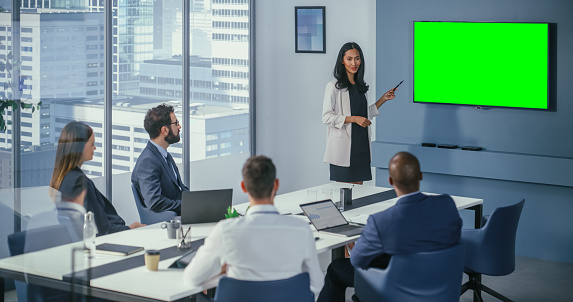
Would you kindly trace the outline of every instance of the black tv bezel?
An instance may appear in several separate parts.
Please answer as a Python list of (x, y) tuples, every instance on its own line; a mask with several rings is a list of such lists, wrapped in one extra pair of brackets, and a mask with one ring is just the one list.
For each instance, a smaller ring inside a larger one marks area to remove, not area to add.
[[(427, 104), (450, 105), (468, 107), (474, 107), (479, 109), (486, 108), (501, 108), (530, 110), (541, 111), (550, 111), (550, 51), (551, 51), (550, 47), (551, 41), (550, 22), (520, 22), (498, 21), (427, 21), (429, 20), (422, 21), (414, 20), (412, 23), (412, 67), (413, 65), (412, 74), (412, 102), (418, 104)], [(518, 107), (504, 106), (498, 106), (474, 104), (445, 103), (439, 102), (423, 102), (415, 100), (415, 34), (416, 23), (424, 23), (422, 22), (435, 23), (493, 23), (502, 24), (506, 23), (513, 24), (543, 24), (547, 25), (547, 56), (546, 60), (547, 64), (547, 77), (546, 81), (547, 91), (546, 104), (545, 108)]]

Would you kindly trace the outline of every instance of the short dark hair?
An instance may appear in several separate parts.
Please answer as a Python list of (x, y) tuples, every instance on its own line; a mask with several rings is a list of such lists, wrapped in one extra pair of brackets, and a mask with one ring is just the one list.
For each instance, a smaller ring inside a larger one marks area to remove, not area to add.
[(148, 133), (151, 139), (158, 137), (161, 132), (161, 127), (171, 124), (171, 118), (170, 113), (174, 112), (173, 106), (164, 104), (158, 106), (148, 110), (144, 119), (144, 128)]
[(359, 52), (361, 63), (358, 69), (354, 80), (360, 93), (365, 93), (369, 90), (369, 86), (365, 83), (364, 79), (365, 67), (365, 61), (363, 53), (360, 47), (357, 43), (353, 42), (346, 42), (341, 48), (337, 57), (337, 60), (333, 71), (333, 75), (337, 80), (336, 88), (341, 89), (350, 87), (351, 84), (348, 78), (345, 66), (342, 62), (344, 58), (346, 52), (351, 49), (355, 49)]
[(276, 177), (276, 169), (271, 159), (265, 156), (252, 156), (245, 163), (242, 170), (243, 182), (248, 193), (255, 199), (270, 198)]
[(406, 152), (399, 152), (393, 156), (389, 163), (389, 173), (395, 186), (405, 193), (411, 193), (419, 190), (419, 184), (421, 172), (419, 161), (413, 154)]

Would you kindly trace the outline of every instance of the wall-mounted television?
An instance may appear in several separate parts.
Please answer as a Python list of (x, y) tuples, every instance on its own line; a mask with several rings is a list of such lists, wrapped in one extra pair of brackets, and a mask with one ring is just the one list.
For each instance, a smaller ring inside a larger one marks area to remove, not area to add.
[(414, 21), (414, 72), (413, 95), (415, 103), (436, 103), (466, 105), (481, 107), (501, 107), (543, 109), (548, 109), (548, 67), (549, 23), (460, 22)]

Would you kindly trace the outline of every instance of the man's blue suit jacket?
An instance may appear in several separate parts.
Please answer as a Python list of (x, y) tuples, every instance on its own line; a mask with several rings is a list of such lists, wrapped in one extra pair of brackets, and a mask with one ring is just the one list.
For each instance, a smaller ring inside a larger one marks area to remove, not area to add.
[(351, 252), (351, 263), (356, 267), (367, 268), (373, 260), (384, 254), (406, 254), (439, 250), (456, 245), (460, 240), (462, 221), (452, 198), (448, 195), (429, 196), (422, 193), (401, 197), (394, 206), (384, 211), (371, 215), (360, 237)]
[[(143, 199), (145, 206), (155, 212), (174, 211), (179, 215), (181, 211), (181, 201), (182, 191), (188, 191), (189, 189), (183, 183), (179, 183), (172, 170), (157, 149), (158, 148), (149, 141), (147, 145), (142, 152), (137, 161), (131, 176), (131, 181), (139, 191)], [(180, 180), (182, 179), (176, 166), (174, 168)]]

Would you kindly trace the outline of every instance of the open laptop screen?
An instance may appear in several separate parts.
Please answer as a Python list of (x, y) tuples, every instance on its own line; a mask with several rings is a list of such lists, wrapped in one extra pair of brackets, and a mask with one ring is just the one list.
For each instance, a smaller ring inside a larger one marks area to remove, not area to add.
[(327, 228), (343, 225), (348, 223), (344, 217), (336, 207), (332, 201), (329, 199), (327, 200), (319, 201), (300, 205), (302, 209), (305, 214), (316, 228), (318, 230), (323, 230)]
[(225, 218), (225, 213), (227, 213), (227, 208), (232, 206), (232, 189), (224, 189), (220, 190), (188, 191), (182, 192), (181, 209), (181, 220), (182, 224), (207, 223), (217, 222)]

